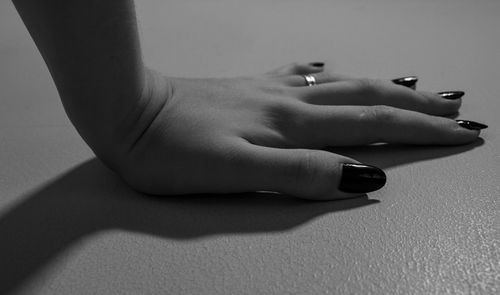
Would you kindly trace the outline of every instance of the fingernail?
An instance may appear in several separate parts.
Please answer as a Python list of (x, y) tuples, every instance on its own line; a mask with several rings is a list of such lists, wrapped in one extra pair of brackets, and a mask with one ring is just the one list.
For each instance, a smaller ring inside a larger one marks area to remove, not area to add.
[(416, 84), (418, 80), (418, 77), (414, 76), (406, 76), (408, 77), (403, 77), (395, 79), (392, 80), (393, 83), (411, 88), (415, 88)]
[(443, 92), (438, 92), (438, 93), (442, 98), (452, 100), (458, 99), (462, 97), (465, 93), (462, 91), (445, 91)]
[(456, 121), (461, 127), (472, 130), (481, 130), (487, 128), (488, 128), (488, 126), (484, 124), (472, 121), (464, 120), (456, 120)]
[(314, 67), (323, 67), (324, 65), (324, 63), (322, 62), (315, 62), (310, 64)]
[(384, 172), (380, 169), (376, 167), (362, 164), (352, 164), (344, 163), (342, 170), (342, 176), (339, 188), (341, 191), (351, 193), (365, 193), (377, 190), (381, 188), (385, 185), (386, 181), (386, 176)]

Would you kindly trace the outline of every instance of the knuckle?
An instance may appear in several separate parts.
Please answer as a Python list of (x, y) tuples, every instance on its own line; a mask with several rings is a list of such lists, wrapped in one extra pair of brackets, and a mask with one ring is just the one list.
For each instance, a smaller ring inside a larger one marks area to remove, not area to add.
[(275, 103), (270, 109), (267, 116), (270, 128), (274, 130), (291, 146), (299, 147), (312, 144), (312, 138), (309, 131), (312, 123), (309, 116), (305, 115), (306, 113), (304, 107), (301, 103), (295, 102), (291, 100), (283, 100), (285, 101)]
[(292, 182), (294, 181), (295, 190), (298, 195), (305, 196), (312, 199), (324, 199), (332, 195), (335, 190), (335, 182), (331, 180), (335, 179), (335, 170), (327, 168), (330, 161), (324, 157), (318, 152), (310, 150), (304, 150), (294, 170)]
[(384, 105), (376, 105), (374, 106), (370, 106), (364, 108), (361, 114), (361, 118), (372, 123), (382, 123), (393, 122), (396, 118), (396, 108)]
[(302, 117), (298, 115), (299, 111), (297, 105), (290, 100), (285, 97), (278, 97), (269, 100), (267, 104), (267, 114), (274, 124), (274, 127), (278, 128), (278, 130), (297, 127), (297, 125), (301, 125), (299, 122)]
[(272, 114), (276, 114), (276, 116), (290, 116), (288, 115), (292, 112), (291, 105), (291, 101), (284, 96), (277, 95), (273, 95), (273, 96), (268, 98), (265, 102), (265, 108), (267, 112)]
[(315, 163), (315, 156), (313, 151), (308, 150), (304, 150), (300, 156), (298, 161), (296, 165), (293, 170), (292, 179), (296, 191), (301, 195), (310, 195), (314, 190), (317, 180), (316, 180), (319, 173), (317, 166), (313, 163)]
[(396, 110), (395, 108), (383, 105), (377, 105), (375, 106), (364, 107), (360, 115), (360, 120), (362, 124), (365, 124), (370, 127), (363, 134), (366, 140), (373, 142), (385, 142), (387, 138), (385, 135), (388, 128), (391, 124), (395, 124), (396, 118), (395, 114)]
[(362, 79), (353, 80), (352, 83), (354, 83), (357, 90), (366, 96), (377, 96), (381, 94), (383, 87), (382, 82), (378, 80), (371, 79), (365, 78), (360, 78)]

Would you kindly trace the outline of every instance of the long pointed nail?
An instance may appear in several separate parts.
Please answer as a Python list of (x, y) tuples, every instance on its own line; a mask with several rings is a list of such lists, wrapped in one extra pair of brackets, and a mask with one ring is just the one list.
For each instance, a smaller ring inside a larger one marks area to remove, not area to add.
[(405, 86), (410, 88), (415, 89), (417, 81), (418, 81), (418, 77), (414, 76), (406, 76), (408, 77), (403, 77), (395, 79), (392, 80), (392, 82), (398, 85), (400, 85)]
[(445, 91), (443, 92), (438, 92), (438, 93), (442, 98), (452, 100), (458, 99), (464, 96), (465, 93), (462, 91)]
[(322, 62), (315, 62), (310, 64), (312, 65), (310, 66), (317, 67), (323, 67), (324, 65), (324, 63)]
[(483, 129), (488, 128), (488, 126), (484, 124), (472, 121), (464, 120), (456, 120), (456, 121), (461, 127), (472, 130), (479, 130)]
[(341, 181), (339, 186), (339, 190), (350, 193), (365, 193), (377, 190), (381, 188), (385, 185), (386, 181), (386, 176), (384, 172), (380, 169), (376, 167), (362, 164), (354, 164), (344, 163), (342, 170), (342, 176)]

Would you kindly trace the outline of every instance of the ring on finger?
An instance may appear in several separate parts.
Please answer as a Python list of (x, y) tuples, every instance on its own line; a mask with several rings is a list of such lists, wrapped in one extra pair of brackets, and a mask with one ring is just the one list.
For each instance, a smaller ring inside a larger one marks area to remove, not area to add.
[(305, 74), (307, 75), (303, 75), (303, 77), (306, 83), (306, 86), (313, 86), (317, 84), (316, 81), (316, 80), (314, 76), (310, 74)]

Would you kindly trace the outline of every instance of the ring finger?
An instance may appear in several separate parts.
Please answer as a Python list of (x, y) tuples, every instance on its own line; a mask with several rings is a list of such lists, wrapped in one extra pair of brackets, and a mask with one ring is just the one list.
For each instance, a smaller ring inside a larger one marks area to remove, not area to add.
[(279, 78), (284, 84), (288, 86), (297, 87), (308, 86), (306, 75), (313, 78), (316, 84), (323, 84), (328, 83), (348, 80), (352, 80), (353, 78), (345, 75), (337, 74), (329, 72), (323, 72), (311, 73), (304, 75), (292, 75), (280, 77)]
[(311, 87), (302, 87), (294, 90), (294, 94), (301, 100), (310, 104), (319, 105), (383, 105), (421, 112), (434, 115), (446, 115), (455, 114), (460, 107), (461, 103), (460, 97), (455, 97), (451, 100), (445, 96), (430, 92), (420, 91), (415, 91), (409, 88), (393, 84), (388, 81), (365, 79), (354, 79), (349, 81), (342, 81), (335, 83), (328, 83)]

